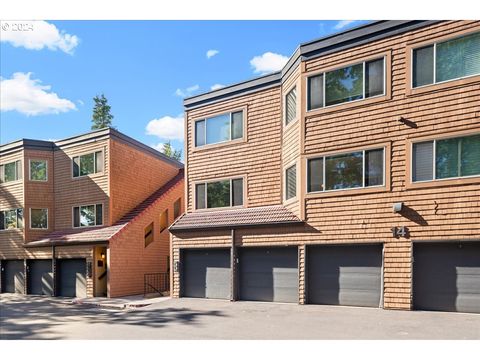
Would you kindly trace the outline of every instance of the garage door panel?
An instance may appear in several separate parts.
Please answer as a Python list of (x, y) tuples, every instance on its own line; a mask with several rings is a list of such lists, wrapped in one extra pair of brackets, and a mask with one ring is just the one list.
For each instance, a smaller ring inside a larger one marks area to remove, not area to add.
[(28, 292), (29, 294), (53, 296), (53, 279), (52, 264), (52, 260), (30, 260), (28, 263)]
[(25, 294), (25, 284), (24, 261), (22, 260), (3, 260), (2, 263), (3, 272), (2, 285), (2, 292), (10, 293)]
[(239, 283), (240, 291), (240, 298), (244, 300), (286, 302), (298, 302), (298, 248), (243, 248), (240, 252), (240, 279)]
[(197, 250), (192, 249), (190, 250), (183, 250), (182, 255), (183, 268), (182, 281), (182, 295), (188, 297), (204, 298), (229, 299), (231, 290), (230, 249), (219, 249)]
[(308, 288), (308, 299), (310, 303), (336, 305), (379, 307), (380, 303), (382, 287), (382, 245), (361, 245), (359, 246), (313, 246), (308, 248), (307, 272)]
[(480, 313), (480, 243), (476, 242), (469, 243), (446, 243), (414, 244), (413, 286), (413, 303), (415, 309), (446, 311), (473, 312)]
[(65, 259), (57, 260), (57, 273), (58, 285), (58, 296), (71, 297), (86, 297), (86, 290), (87, 286), (86, 281), (86, 260), (84, 259)]

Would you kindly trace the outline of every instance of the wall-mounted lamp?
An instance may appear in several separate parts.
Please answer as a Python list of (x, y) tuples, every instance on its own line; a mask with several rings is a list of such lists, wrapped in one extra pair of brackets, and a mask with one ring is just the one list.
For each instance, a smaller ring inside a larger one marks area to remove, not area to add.
[(101, 255), (102, 260), (105, 260), (106, 255), (104, 254), (106, 253), (102, 252)]
[(399, 203), (394, 203), (393, 206), (393, 212), (396, 213), (400, 213), (402, 210), (403, 206), (403, 202), (397, 202)]

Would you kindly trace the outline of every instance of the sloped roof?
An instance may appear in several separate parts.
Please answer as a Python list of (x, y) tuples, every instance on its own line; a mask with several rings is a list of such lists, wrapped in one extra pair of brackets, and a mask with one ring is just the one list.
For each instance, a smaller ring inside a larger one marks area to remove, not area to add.
[(197, 211), (185, 214), (172, 224), (169, 229), (171, 232), (187, 230), (197, 230), (213, 228), (234, 228), (250, 226), (272, 225), (279, 224), (293, 224), (302, 222), (298, 217), (282, 205), (275, 205), (259, 207), (219, 210)]
[(29, 242), (25, 247), (30, 247), (62, 245), (89, 244), (103, 242), (109, 242), (113, 240), (143, 213), (158, 202), (163, 200), (164, 196), (184, 179), (184, 172), (181, 168), (177, 175), (151, 195), (136, 207), (119, 220), (118, 222), (111, 226), (80, 228), (61, 230), (55, 231), (35, 241)]

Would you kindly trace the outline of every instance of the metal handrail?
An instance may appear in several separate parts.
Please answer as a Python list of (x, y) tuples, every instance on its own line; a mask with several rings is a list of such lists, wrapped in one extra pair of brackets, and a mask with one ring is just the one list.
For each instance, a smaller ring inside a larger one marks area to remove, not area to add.
[(163, 272), (161, 273), (152, 273), (144, 274), (144, 296), (150, 293), (157, 293), (161, 295), (164, 292), (170, 290), (170, 276), (169, 272)]

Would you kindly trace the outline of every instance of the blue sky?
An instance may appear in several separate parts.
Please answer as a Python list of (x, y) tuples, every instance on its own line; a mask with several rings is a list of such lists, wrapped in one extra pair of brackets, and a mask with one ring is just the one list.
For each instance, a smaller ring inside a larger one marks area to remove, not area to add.
[(1, 64), (1, 105), (0, 142), (5, 143), (22, 138), (45, 139), (59, 139), (90, 131), (93, 96), (104, 92), (112, 107), (113, 125), (120, 131), (153, 147), (171, 139), (174, 148), (183, 149), (181, 122), (183, 109), (182, 102), (184, 96), (209, 91), (213, 85), (226, 85), (252, 78), (277, 69), (293, 52), (300, 43), (365, 23), (364, 21), (96, 21), (51, 21), (21, 25), (17, 22), (2, 23)]

